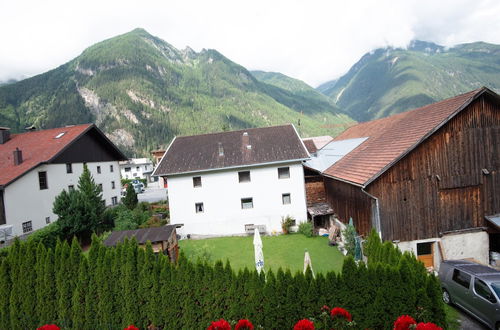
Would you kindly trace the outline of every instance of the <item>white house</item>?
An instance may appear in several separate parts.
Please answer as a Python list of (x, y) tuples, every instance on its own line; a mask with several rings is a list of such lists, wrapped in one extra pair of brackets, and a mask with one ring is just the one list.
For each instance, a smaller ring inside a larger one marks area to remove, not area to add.
[(125, 161), (121, 161), (119, 165), (120, 165), (120, 169), (121, 177), (125, 179), (146, 179), (151, 183), (151, 174), (154, 168), (152, 161), (147, 158), (133, 158)]
[(296, 219), (297, 223), (307, 220), (303, 169), (302, 162), (310, 156), (292, 124), (265, 128), (258, 128), (193, 136), (178, 137), (173, 140), (153, 174), (164, 177), (168, 181), (171, 224), (183, 224), (182, 234), (217, 235), (244, 234), (249, 225), (263, 225), (268, 233), (281, 231), (281, 221), (283, 217), (290, 216)]
[[(27, 132), (20, 134), (11, 134), (8, 128), (0, 128), (0, 231), (7, 232), (11, 227), (13, 235), (22, 235), (41, 228), (56, 220), (57, 216), (51, 211), (55, 197), (64, 189), (68, 190), (77, 188), (79, 178), (83, 170), (83, 164), (86, 163), (96, 183), (102, 187), (104, 201), (106, 205), (113, 205), (120, 202), (120, 176), (118, 162), (126, 158), (104, 135), (99, 129), (92, 124), (81, 125)], [(3, 239), (3, 233), (0, 233), (0, 239)]]

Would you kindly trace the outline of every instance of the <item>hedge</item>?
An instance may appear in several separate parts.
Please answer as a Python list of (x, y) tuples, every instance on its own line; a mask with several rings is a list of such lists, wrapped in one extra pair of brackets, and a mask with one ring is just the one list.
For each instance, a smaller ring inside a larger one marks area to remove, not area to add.
[[(360, 328), (391, 329), (395, 319), (402, 314), (410, 315), (420, 322), (432, 322), (445, 327), (443, 304), (440, 299), (440, 288), (436, 278), (426, 273), (422, 265), (411, 255), (398, 253), (398, 261), (391, 258), (391, 264), (376, 261), (356, 264), (352, 258), (346, 258), (341, 274), (331, 272), (314, 276), (309, 272), (292, 274), (288, 271), (269, 272), (265, 275), (246, 269), (235, 273), (229, 264), (216, 263), (212, 266), (202, 263), (192, 263), (181, 255), (177, 264), (171, 264), (166, 256), (154, 254), (150, 245), (141, 250), (133, 239), (112, 248), (104, 247), (95, 236), (88, 255), (83, 254), (75, 239), (72, 244), (57, 242), (55, 249), (47, 248), (41, 243), (15, 241), (7, 256), (0, 259), (0, 329), (34, 329), (41, 325), (55, 323), (63, 329), (122, 329), (132, 323), (142, 329), (153, 324), (160, 329), (205, 328), (213, 321), (223, 318), (227, 320), (248, 319), (266, 329), (291, 329), (299, 318), (319, 318), (322, 305), (337, 306), (348, 309)], [(381, 242), (374, 250), (382, 256)]]

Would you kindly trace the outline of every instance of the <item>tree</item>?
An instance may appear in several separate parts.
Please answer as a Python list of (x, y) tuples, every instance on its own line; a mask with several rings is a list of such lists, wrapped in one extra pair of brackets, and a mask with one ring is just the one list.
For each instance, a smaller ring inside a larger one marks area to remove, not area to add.
[(58, 215), (58, 220), (62, 233), (67, 237), (76, 236), (80, 239), (87, 240), (93, 232), (98, 230), (101, 224), (105, 207), (101, 190), (95, 183), (87, 167), (84, 163), (84, 169), (82, 174), (79, 179), (78, 186), (76, 190), (69, 191), (63, 190), (56, 198), (53, 205), (53, 212)]
[(132, 184), (128, 184), (127, 186), (126, 193), (125, 197), (122, 200), (123, 203), (128, 209), (133, 210), (137, 206), (138, 202), (137, 194), (136, 193), (134, 188)]

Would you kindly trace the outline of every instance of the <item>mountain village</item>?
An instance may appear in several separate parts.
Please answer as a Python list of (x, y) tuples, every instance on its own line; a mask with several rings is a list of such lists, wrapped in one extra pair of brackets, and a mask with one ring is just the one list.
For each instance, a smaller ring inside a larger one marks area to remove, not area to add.
[(398, 329), (500, 329), (500, 115), (499, 46), (480, 42), (447, 47), (414, 39), (406, 49), (387, 47), (368, 52), (343, 76), (314, 89), (303, 82), (275, 72), (249, 71), (212, 49), (178, 49), (140, 28), (89, 47), (80, 56), (44, 74), (0, 85), (0, 329), (122, 329), (127, 330), (230, 329)]

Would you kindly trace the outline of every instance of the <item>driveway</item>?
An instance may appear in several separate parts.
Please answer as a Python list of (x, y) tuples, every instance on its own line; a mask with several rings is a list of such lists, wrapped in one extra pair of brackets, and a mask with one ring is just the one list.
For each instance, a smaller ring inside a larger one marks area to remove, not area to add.
[(471, 316), (467, 313), (463, 311), (459, 308), (455, 306), (451, 306), (454, 308), (459, 312), (460, 316), (459, 323), (460, 321), (460, 329), (473, 330), (487, 330), (490, 328), (488, 328)]
[(146, 188), (144, 193), (137, 194), (138, 200), (140, 202), (155, 202), (163, 200), (166, 200), (168, 197), (168, 189), (166, 188)]

